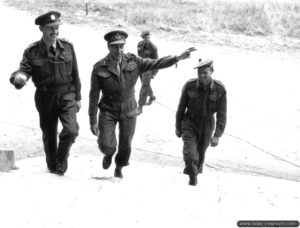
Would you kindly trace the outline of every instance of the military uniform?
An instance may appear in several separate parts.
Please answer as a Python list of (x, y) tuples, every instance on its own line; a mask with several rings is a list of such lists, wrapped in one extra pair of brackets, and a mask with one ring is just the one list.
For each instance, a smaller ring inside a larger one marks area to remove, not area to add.
[[(198, 79), (191, 79), (184, 85), (181, 96), (176, 115), (176, 129), (182, 132), (182, 138), (184, 143), (183, 150), (185, 165), (184, 173), (190, 175), (196, 175), (202, 172), (203, 162), (204, 164), (205, 153), (209, 145), (214, 130), (214, 136), (221, 137), (224, 131), (226, 123), (226, 112), (227, 107), (226, 96), (226, 91), (222, 83), (216, 80), (212, 80), (209, 86), (206, 90), (203, 90), (199, 84)], [(216, 112), (216, 125), (214, 115)]]
[[(76, 57), (73, 46), (68, 40), (56, 38), (56, 50), (52, 50), (48, 48), (42, 39), (30, 45), (24, 52), (23, 57), (18, 70), (12, 74), (10, 80), (13, 84), (17, 74), (21, 72), (27, 76), (27, 81), (30, 77), (36, 87), (35, 98), (35, 104), (39, 113), (40, 121), (40, 126), (43, 133), (43, 137), (44, 148), (46, 156), (46, 160), (48, 167), (51, 172), (57, 172), (58, 166), (62, 175), (67, 170), (67, 160), (70, 148), (78, 134), (79, 127), (76, 119), (77, 107), (76, 101), (81, 101), (81, 84), (78, 72)], [(37, 24), (41, 20), (48, 19), (55, 18), (53, 12), (49, 13), (36, 19)], [(60, 120), (63, 128), (59, 136), (59, 143), (57, 146), (57, 132), (58, 120)]]
[[(120, 75), (116, 70), (114, 63), (108, 55), (94, 65), (91, 77), (91, 87), (89, 97), (89, 108), (90, 124), (92, 125), (97, 123), (97, 110), (99, 106), (100, 112), (98, 119), (98, 126), (99, 130), (98, 143), (101, 152), (106, 155), (113, 155), (116, 151), (117, 143), (115, 133), (116, 124), (119, 123), (119, 141), (118, 152), (115, 159), (116, 165), (122, 167), (128, 165), (128, 163), (131, 151), (131, 142), (135, 131), (136, 121), (136, 117), (128, 117), (127, 114), (137, 108), (137, 104), (135, 99), (134, 90), (135, 85), (140, 74), (150, 70), (160, 69), (169, 67), (178, 62), (177, 57), (164, 57), (157, 60), (145, 59), (138, 57), (133, 54), (123, 54), (120, 66)], [(102, 92), (102, 96), (99, 103), (100, 90)]]
[[(142, 85), (139, 96), (139, 104), (140, 106), (144, 106), (146, 104), (147, 98), (149, 95), (150, 99), (154, 97), (154, 95), (153, 91), (151, 87), (151, 79), (157, 74), (157, 70), (151, 70), (153, 71), (148, 71), (140, 75)], [(138, 52), (138, 56), (143, 58), (158, 59), (158, 53), (157, 48), (150, 40), (147, 44), (145, 41), (140, 41), (138, 44), (137, 48)], [(148, 32), (143, 32), (141, 36), (143, 37), (151, 34)]]

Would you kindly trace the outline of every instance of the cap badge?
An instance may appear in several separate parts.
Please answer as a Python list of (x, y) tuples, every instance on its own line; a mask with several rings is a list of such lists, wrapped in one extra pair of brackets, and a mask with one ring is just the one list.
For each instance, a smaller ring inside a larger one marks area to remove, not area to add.
[(120, 34), (118, 32), (115, 36), (116, 41), (117, 40), (120, 40), (121, 38)]
[(52, 14), (50, 17), (52, 21), (53, 20), (54, 22), (55, 18), (55, 15)]

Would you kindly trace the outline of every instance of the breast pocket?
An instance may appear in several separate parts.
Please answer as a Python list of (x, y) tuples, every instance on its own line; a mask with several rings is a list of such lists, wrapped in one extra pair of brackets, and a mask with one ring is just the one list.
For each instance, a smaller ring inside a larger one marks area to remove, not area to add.
[(37, 59), (33, 59), (32, 63), (33, 73), (32, 72), (33, 80), (36, 84), (37, 83), (47, 80), (50, 80), (51, 76), (51, 73), (50, 64), (48, 60), (48, 59), (39, 58)]
[(106, 71), (99, 71), (97, 75), (98, 75), (100, 82), (101, 88), (103, 91), (104, 92), (109, 91), (113, 91), (117, 89), (119, 87), (116, 80), (114, 80), (114, 78), (112, 74), (110, 72)]
[(188, 91), (188, 97), (191, 99), (198, 99), (200, 96), (200, 94), (195, 91)]
[(209, 94), (208, 101), (208, 109), (212, 114), (216, 112), (217, 110), (218, 103), (218, 99), (217, 94), (211, 94), (210, 96)]
[(126, 82), (128, 88), (132, 88), (135, 84), (137, 80), (139, 74), (138, 70), (138, 66), (137, 63), (132, 61), (128, 63), (124, 70), (124, 74)]
[(73, 58), (71, 53), (67, 52), (63, 52), (61, 53), (60, 53), (56, 61), (55, 59), (54, 63), (59, 70), (61, 77), (59, 80), (61, 80), (61, 83), (67, 83), (71, 81), (72, 81), (71, 75), (72, 73), (72, 68)]
[(191, 113), (198, 114), (201, 112), (202, 108), (202, 104), (200, 94), (196, 91), (188, 91), (187, 94), (189, 99), (188, 100), (188, 108)]

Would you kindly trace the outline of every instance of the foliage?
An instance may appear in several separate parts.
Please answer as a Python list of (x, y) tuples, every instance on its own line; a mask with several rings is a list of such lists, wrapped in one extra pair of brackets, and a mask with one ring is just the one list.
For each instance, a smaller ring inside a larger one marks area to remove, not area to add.
[[(95, 17), (95, 20), (110, 21), (118, 20), (126, 23), (130, 26), (144, 27), (153, 30), (176, 31), (186, 33), (196, 31), (201, 31), (211, 33), (219, 32), (261, 36), (276, 35), (296, 38), (300, 38), (300, 2), (289, 0), (281, 2), (274, 0), (265, 1), (211, 0), (128, 0), (89, 0), (89, 17)], [(36, 13), (40, 13), (50, 9), (56, 9), (68, 14), (67, 19), (72, 23), (81, 23), (77, 16), (85, 13), (85, 5), (84, 0), (6, 0), (7, 4), (13, 5), (21, 9), (28, 10)]]

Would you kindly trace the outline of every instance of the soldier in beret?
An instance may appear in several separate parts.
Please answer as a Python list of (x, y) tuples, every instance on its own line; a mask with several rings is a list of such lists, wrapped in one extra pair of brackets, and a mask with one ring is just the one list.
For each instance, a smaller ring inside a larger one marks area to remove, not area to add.
[[(30, 78), (36, 87), (35, 98), (35, 103), (40, 119), (40, 125), (43, 135), (43, 141), (46, 158), (47, 166), (51, 173), (62, 175), (66, 172), (68, 165), (68, 160), (69, 151), (77, 136), (79, 127), (77, 122), (76, 115), (81, 106), (81, 84), (78, 72), (77, 63), (75, 52), (72, 44), (67, 40), (58, 38), (61, 13), (54, 11), (50, 11), (36, 18), (35, 23), (43, 34), (41, 40), (30, 45), (25, 49), (19, 69), (13, 73), (10, 78), (10, 82), (18, 89), (22, 88)], [(57, 143), (57, 134), (58, 120), (60, 120), (63, 128), (59, 135), (59, 143)]]
[[(154, 78), (158, 71), (156, 70), (152, 70), (154, 71), (148, 71), (140, 75), (142, 86), (140, 90), (139, 98), (138, 105), (139, 103), (138, 110), (141, 114), (142, 113), (143, 107), (145, 104), (149, 105), (153, 104), (152, 103), (156, 98), (154, 95), (153, 90), (150, 84), (152, 79)], [(146, 30), (147, 31), (142, 31), (141, 36), (143, 40), (139, 42), (137, 48), (138, 52), (138, 56), (143, 58), (158, 59), (158, 53), (156, 45), (152, 42), (150, 40), (150, 32)], [(148, 96), (149, 98), (148, 103), (147, 100)]]
[[(217, 146), (226, 126), (226, 118), (227, 108), (226, 91), (224, 86), (220, 81), (214, 80), (211, 76), (214, 70), (212, 60), (201, 61), (201, 59), (195, 68), (198, 72), (198, 78), (192, 79), (190, 80), (184, 85), (176, 114), (176, 136), (181, 137), (184, 143), (183, 148), (183, 154), (185, 165), (184, 174), (189, 175), (189, 185), (197, 185), (197, 175), (203, 171), (203, 167), (205, 154), (209, 144), (213, 147)], [(216, 112), (216, 122), (214, 115)]]
[[(156, 70), (169, 67), (190, 56), (190, 52), (195, 50), (194, 48), (188, 49), (178, 56), (170, 56), (161, 58), (156, 60), (142, 58), (130, 53), (124, 54), (124, 48), (128, 35), (125, 31), (116, 30), (106, 34), (104, 38), (107, 42), (109, 53), (94, 65), (91, 76), (91, 85), (89, 97), (89, 108), (90, 128), (92, 133), (98, 137), (98, 143), (100, 151), (104, 154), (102, 165), (103, 169), (108, 169), (111, 164), (113, 155), (116, 153), (115, 160), (116, 166), (114, 176), (121, 178), (123, 177), (122, 170), (123, 167), (129, 165), (129, 160), (131, 152), (131, 144), (135, 130), (136, 123), (137, 103), (135, 99), (134, 88), (140, 74), (152, 70)], [(117, 149), (116, 129), (117, 123), (119, 128), (118, 148)], [(98, 106), (101, 111), (97, 119)], [(101, 98), (99, 103), (100, 93), (102, 92)]]

